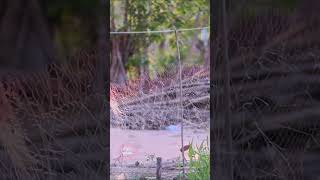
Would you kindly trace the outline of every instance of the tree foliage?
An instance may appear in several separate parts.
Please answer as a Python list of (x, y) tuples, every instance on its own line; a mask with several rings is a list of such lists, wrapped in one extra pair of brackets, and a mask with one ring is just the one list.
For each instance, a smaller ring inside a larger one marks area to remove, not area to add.
[[(143, 0), (125, 0), (123, 1), (111, 0), (111, 31), (140, 31), (169, 29), (192, 28), (196, 22), (200, 22), (200, 25), (209, 26), (209, 0), (195, 0), (186, 2), (185, 0), (159, 0), (155, 1)], [(170, 46), (175, 48), (174, 34), (142, 34), (132, 35), (112, 36), (112, 44), (119, 44), (118, 50), (122, 57), (121, 61), (126, 65), (128, 69), (133, 66), (141, 69), (144, 66), (148, 65), (149, 60), (145, 58), (146, 48), (155, 43), (162, 44), (167, 38)], [(169, 63), (172, 62), (173, 57), (166, 52), (159, 59), (154, 65), (156, 68), (160, 68)], [(180, 35), (189, 38), (194, 36), (194, 32), (187, 32)], [(114, 58), (113, 61), (119, 61), (119, 58)], [(140, 62), (145, 59), (144, 63)], [(187, 51), (185, 48), (183, 52)]]
[(79, 49), (84, 47), (88, 47), (92, 46), (95, 41), (96, 43), (96, 33), (95, 32), (97, 28), (97, 12), (99, 5), (99, 0), (67, 0), (69, 1), (61, 0), (44, 0), (43, 3), (43, 10), (54, 32), (53, 33), (54, 39), (59, 51), (59, 54), (63, 56), (67, 56), (74, 53)]

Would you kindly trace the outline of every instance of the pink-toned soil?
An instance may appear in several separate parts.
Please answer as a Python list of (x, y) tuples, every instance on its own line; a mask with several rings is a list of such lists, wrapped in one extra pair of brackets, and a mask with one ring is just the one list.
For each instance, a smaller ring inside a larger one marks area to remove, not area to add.
[[(111, 128), (110, 133), (111, 137), (110, 141), (111, 147), (110, 153), (111, 163), (120, 164), (132, 164), (137, 161), (141, 163), (149, 161), (155, 161), (156, 157), (162, 157), (162, 161), (164, 162), (169, 160), (178, 158), (182, 156), (180, 151), (181, 145), (180, 131), (174, 132), (166, 130), (127, 130)], [(205, 130), (195, 130), (188, 128), (184, 129), (184, 145), (188, 144), (192, 141), (194, 145), (200, 145), (203, 141), (207, 142), (206, 139), (209, 138), (209, 131)], [(187, 153), (184, 154), (187, 156)]]

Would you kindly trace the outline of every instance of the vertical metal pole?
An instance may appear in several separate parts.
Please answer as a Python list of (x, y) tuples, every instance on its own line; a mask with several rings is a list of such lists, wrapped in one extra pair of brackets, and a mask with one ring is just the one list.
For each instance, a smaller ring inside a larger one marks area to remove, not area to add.
[[(184, 142), (183, 140), (184, 134), (183, 130), (184, 126), (183, 118), (183, 114), (182, 93), (182, 66), (180, 53), (180, 49), (178, 36), (176, 28), (175, 29), (175, 36), (176, 40), (177, 52), (179, 71), (179, 75), (180, 93), (180, 100), (179, 115), (181, 122), (181, 140), (182, 150), (184, 147)], [(182, 151), (183, 165), (183, 179), (185, 179), (185, 160), (184, 151)]]

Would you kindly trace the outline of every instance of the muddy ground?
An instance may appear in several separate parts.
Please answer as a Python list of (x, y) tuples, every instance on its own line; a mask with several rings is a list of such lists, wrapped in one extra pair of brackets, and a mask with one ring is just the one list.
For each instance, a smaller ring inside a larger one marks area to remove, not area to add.
[[(180, 173), (182, 169), (178, 166), (181, 161), (182, 155), (180, 151), (181, 145), (180, 130), (127, 130), (115, 128), (110, 129), (110, 144), (111, 148), (110, 152), (111, 164), (111, 179), (138, 179), (141, 177), (149, 177), (150, 180), (156, 175), (156, 158), (161, 156), (163, 164), (162, 177), (166, 179), (171, 179)], [(188, 144), (192, 141), (194, 145), (199, 145), (209, 137), (209, 130), (200, 129), (184, 128), (184, 145)], [(187, 156), (186, 151), (184, 156)]]

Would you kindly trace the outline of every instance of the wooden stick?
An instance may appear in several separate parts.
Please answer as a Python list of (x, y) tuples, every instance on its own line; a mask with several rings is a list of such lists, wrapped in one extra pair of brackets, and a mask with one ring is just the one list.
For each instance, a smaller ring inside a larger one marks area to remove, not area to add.
[(157, 157), (157, 161), (156, 174), (156, 178), (157, 180), (161, 180), (161, 170), (162, 166), (161, 161), (162, 163), (162, 158), (161, 157)]

